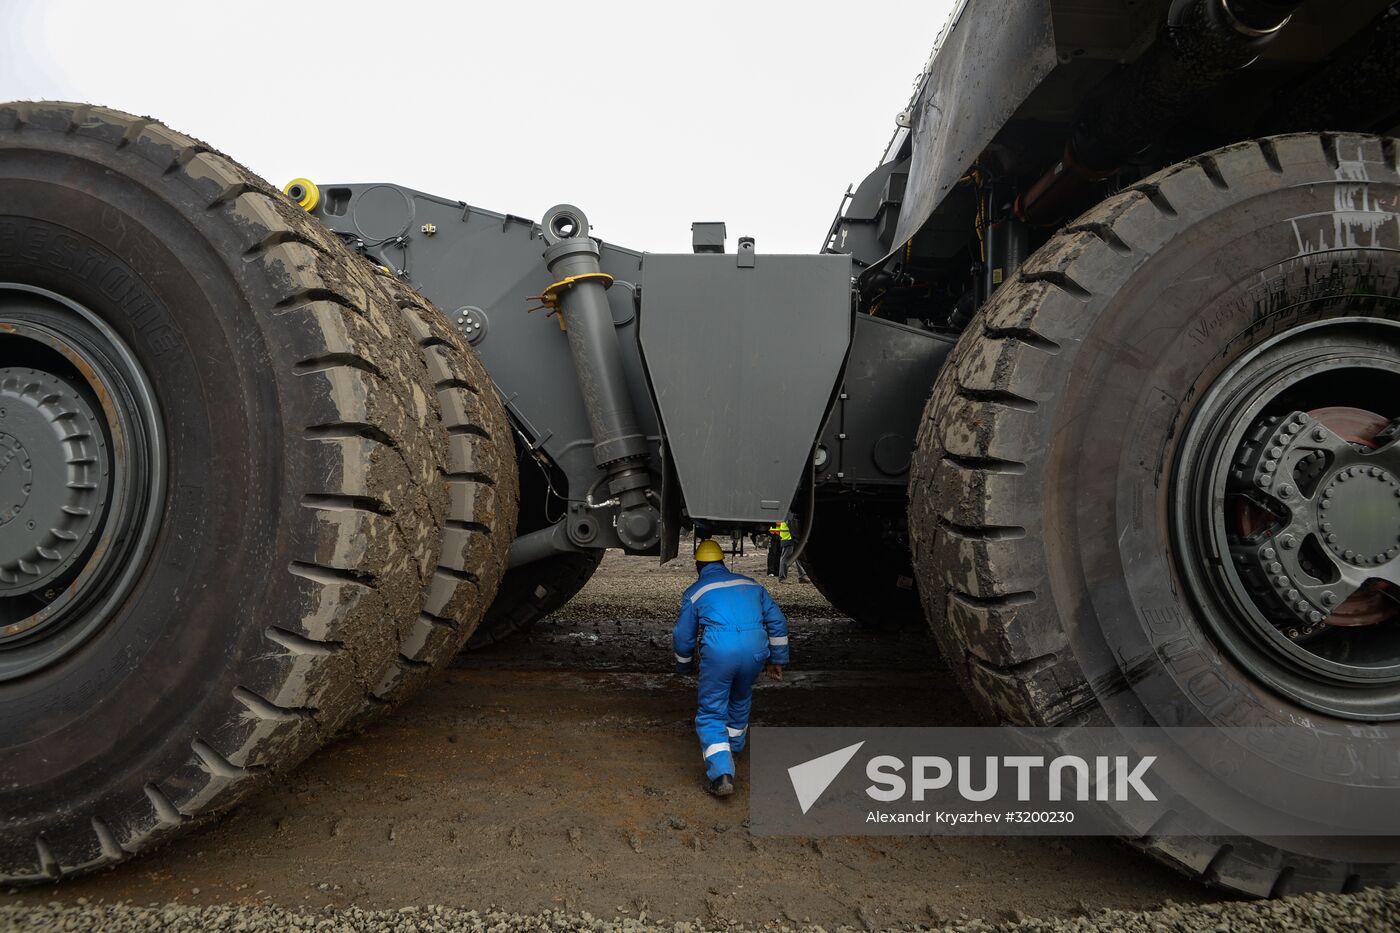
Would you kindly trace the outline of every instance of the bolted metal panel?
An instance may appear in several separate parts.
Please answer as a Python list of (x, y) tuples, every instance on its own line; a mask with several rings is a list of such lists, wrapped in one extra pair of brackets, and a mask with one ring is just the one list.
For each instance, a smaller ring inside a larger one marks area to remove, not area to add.
[(689, 516), (718, 521), (768, 521), (786, 517), (800, 481), (808, 471), (812, 447), (835, 388), (851, 338), (851, 259), (841, 255), (789, 256), (755, 254), (751, 248), (736, 254), (646, 254), (642, 266), (642, 307), (638, 332), (643, 356)]
[(867, 315), (858, 315), (838, 399), (819, 441), (828, 456), (819, 459), (815, 478), (821, 484), (904, 487), (907, 483), (909, 467), (921, 418), (935, 378), (955, 343), (953, 338)]
[[(544, 310), (529, 311), (540, 304), (536, 297), (554, 280), (541, 255), (545, 245), (537, 224), (525, 218), (494, 212), (394, 185), (374, 184), (322, 185), (323, 201), (312, 215), (368, 255), (398, 273), (439, 306), (482, 358), (515, 423), (531, 446), (543, 452), (567, 476), (567, 488), (558, 491), (575, 501), (568, 517), (572, 524), (584, 520), (596, 531), (591, 547), (622, 546), (613, 525), (611, 508), (593, 509), (582, 504), (591, 491), (601, 501), (606, 474), (594, 461), (592, 432), (565, 330)], [(617, 279), (606, 295), (618, 337), (624, 381), (648, 446), (652, 469), (659, 472), (659, 427), (651, 405), (635, 334), (636, 320), (633, 290), (638, 277), (641, 253), (604, 243), (600, 252), (601, 269)]]

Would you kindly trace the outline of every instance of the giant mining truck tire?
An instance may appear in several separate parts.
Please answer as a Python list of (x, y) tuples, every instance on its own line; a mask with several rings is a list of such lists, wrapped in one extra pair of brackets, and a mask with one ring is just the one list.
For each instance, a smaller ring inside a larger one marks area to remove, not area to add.
[(925, 616), (909, 562), (907, 541), (901, 531), (906, 520), (904, 502), (897, 515), (888, 505), (854, 501), (817, 502), (811, 534), (800, 559), (814, 587), (836, 610), (850, 618), (861, 629), (872, 633), (905, 629), (922, 623)]
[(561, 608), (585, 586), (596, 571), (605, 553), (602, 549), (579, 554), (563, 554), (508, 570), (499, 588), (496, 600), (468, 644), (470, 650), (479, 650), (522, 635), (539, 621)]
[[(522, 635), (536, 623), (561, 608), (587, 584), (597, 569), (605, 553), (601, 548), (580, 553), (563, 554), (511, 568), (507, 571), (485, 616), (467, 644), (468, 650), (481, 650)], [(532, 455), (517, 438), (516, 454), (520, 487), (518, 533), (523, 534), (545, 528), (557, 517), (551, 514), (555, 486), (546, 466), (534, 460)]]
[[(1367, 754), (1366, 735), (1383, 737), (1400, 722), (1400, 627), (1392, 584), (1400, 522), (1395, 426), (1400, 412), (1400, 228), (1395, 140), (1353, 135), (1288, 135), (1233, 145), (1173, 166), (1101, 203), (1053, 237), (980, 312), (937, 380), (920, 434), (911, 487), (911, 529), (916, 572), (933, 631), (976, 707), (992, 722), (1054, 727), (1067, 740), (1079, 727), (1291, 725), (1347, 754)], [(1260, 896), (1385, 884), (1400, 879), (1400, 840), (1367, 836), (1251, 838), (1197, 809), (1208, 798), (1215, 812), (1287, 813), (1298, 802), (1373, 791), (1359, 785), (1375, 779), (1394, 807), (1395, 775), (1338, 777), (1312, 757), (1283, 764), (1251, 748), (1243, 758), (1269, 778), (1243, 789), (1210, 769), (1182, 767), (1178, 811), (1125, 817), (1121, 833), (1140, 849), (1213, 884)], [(1332, 616), (1311, 606), (1333, 572), (1341, 581), (1372, 577), (1351, 595), (1334, 594)], [(1177, 836), (1171, 823), (1207, 828)]]
[(511, 429), (503, 406), (483, 365), (434, 305), (383, 267), (373, 268), (398, 309), (427, 369), (440, 415), (447, 457), (439, 469), (449, 492), (438, 563), (423, 593), (422, 605), (408, 638), (401, 643), (397, 657), (352, 723), (356, 726), (393, 707), (434, 677), (473, 637), (509, 578), (506, 567), (517, 520), (519, 490)]
[[(450, 506), (445, 469), (452, 461), (430, 374), (410, 321), (370, 268), (282, 195), (230, 159), (154, 121), (79, 103), (0, 104), (0, 478), (0, 876), (7, 884), (53, 879), (122, 860), (217, 814), (321, 745), (380, 695), (418, 631), (424, 594), (431, 590)], [(467, 570), (487, 580), (500, 571), (489, 562)]]

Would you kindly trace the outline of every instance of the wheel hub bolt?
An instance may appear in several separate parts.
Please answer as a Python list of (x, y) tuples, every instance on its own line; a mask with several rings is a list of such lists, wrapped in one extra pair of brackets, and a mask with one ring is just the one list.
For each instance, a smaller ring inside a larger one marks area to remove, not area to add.
[(1297, 545), (1296, 539), (1291, 536), (1283, 536), (1279, 542), (1283, 548), (1289, 550), (1294, 549)]
[(1323, 603), (1330, 606), (1336, 603), (1337, 599), (1336, 595), (1331, 591), (1324, 591), (1321, 596)]

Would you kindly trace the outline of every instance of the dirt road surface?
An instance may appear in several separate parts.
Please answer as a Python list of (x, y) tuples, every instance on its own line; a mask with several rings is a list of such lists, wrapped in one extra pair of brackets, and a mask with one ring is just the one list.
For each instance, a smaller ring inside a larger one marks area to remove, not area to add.
[[(611, 554), (593, 581), (570, 605), (521, 640), (460, 658), (440, 683), (364, 734), (342, 739), (223, 819), (155, 853), (90, 878), (5, 896), (3, 905), (115, 901), (383, 908), (438, 904), (530, 914), (550, 910), (719, 924), (814, 923), (867, 929), (1025, 916), (1068, 917), (1103, 908), (1142, 908), (1223, 898), (1109, 839), (758, 838), (748, 833), (744, 759), (739, 763), (741, 794), (722, 801), (706, 795), (693, 731), (694, 679), (670, 674), (669, 629), (694, 565), (683, 559), (666, 566)], [(809, 585), (765, 581), (792, 621), (793, 667), (783, 682), (760, 684), (754, 722), (769, 725), (953, 725), (968, 722), (966, 706), (942, 669), (925, 631), (868, 633), (837, 615)], [(759, 557), (739, 558), (739, 569), (763, 577)]]

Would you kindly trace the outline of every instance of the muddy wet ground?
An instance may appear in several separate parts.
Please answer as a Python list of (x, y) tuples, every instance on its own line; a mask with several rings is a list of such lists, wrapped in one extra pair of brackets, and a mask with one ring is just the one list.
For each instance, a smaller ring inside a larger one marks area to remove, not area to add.
[[(693, 731), (694, 679), (672, 675), (669, 629), (694, 565), (680, 559), (667, 566), (611, 554), (590, 584), (570, 605), (520, 640), (460, 658), (439, 683), (363, 735), (343, 739), (306, 762), (283, 785), (264, 790), (225, 819), (150, 855), (98, 875), (3, 898), (5, 904), (117, 900), (386, 908), (435, 904), (534, 913), (544, 909), (752, 925), (776, 921), (873, 927), (919, 925), (970, 918), (1052, 917), (1094, 910), (1222, 899), (1110, 839), (759, 838), (749, 835), (745, 794), (721, 801), (705, 795)], [(738, 567), (763, 579), (792, 622), (793, 666), (783, 683), (760, 683), (754, 722), (769, 725), (954, 725), (969, 721), (966, 706), (940, 665), (925, 631), (867, 633), (838, 616), (809, 585), (764, 580), (760, 556), (741, 557)]]

